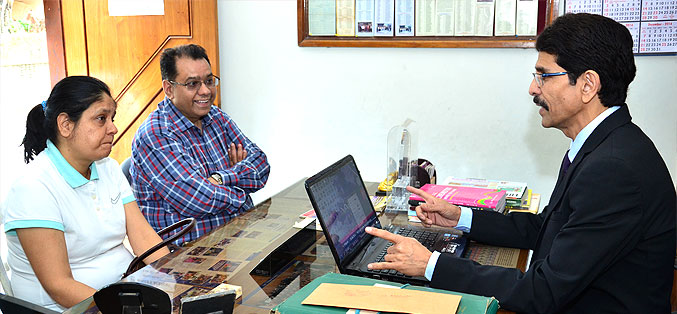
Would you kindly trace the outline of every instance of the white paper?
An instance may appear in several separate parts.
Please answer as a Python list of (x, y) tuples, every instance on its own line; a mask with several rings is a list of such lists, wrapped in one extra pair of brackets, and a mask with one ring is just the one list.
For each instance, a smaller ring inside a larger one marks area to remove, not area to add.
[(373, 36), (374, 32), (374, 0), (355, 0), (356, 28), (356, 36)]
[(516, 4), (516, 0), (496, 0), (495, 7), (495, 36), (515, 36), (515, 26)]
[(435, 22), (436, 26), (436, 36), (454, 36), (455, 0), (436, 0), (436, 18)]
[(414, 0), (395, 0), (395, 32), (396, 36), (414, 36)]
[(640, 46), (639, 53), (673, 53), (677, 52), (677, 21), (652, 21), (650, 22), (641, 22), (640, 31), (641, 36), (640, 41)]
[(309, 36), (334, 36), (336, 33), (336, 2), (333, 0), (308, 0), (308, 18)]
[(618, 22), (629, 21), (640, 21), (641, 0), (606, 0), (603, 4), (603, 15), (607, 17), (611, 18)]
[(583, 12), (601, 15), (602, 13), (602, 0), (566, 0), (566, 13), (585, 13)]
[(336, 36), (355, 36), (355, 2), (352, 0), (336, 0)]
[(375, 32), (375, 36), (393, 36), (394, 32), (393, 28), (394, 20), (394, 0), (375, 0), (375, 21), (376, 27)]
[(476, 3), (475, 30), (475, 36), (493, 36), (494, 20), (494, 0), (477, 0)]
[(677, 18), (677, 2), (674, 0), (642, 0), (642, 14), (641, 21), (658, 20), (671, 20), (674, 22)]
[(534, 0), (517, 0), (516, 11), (517, 9), (516, 20), (516, 36), (535, 36), (537, 31), (538, 7), (538, 1)]
[(109, 16), (130, 16), (153, 15), (164, 15), (164, 0), (145, 0), (141, 1), (137, 0), (108, 0), (108, 10)]
[(475, 8), (476, 0), (457, 0), (455, 10), (455, 36), (475, 36)]
[(620, 24), (624, 25), (630, 31), (633, 41), (633, 53), (638, 53), (639, 51), (639, 40), (640, 22), (625, 22)]
[(435, 28), (435, 0), (416, 0), (416, 36), (432, 36), (436, 35)]

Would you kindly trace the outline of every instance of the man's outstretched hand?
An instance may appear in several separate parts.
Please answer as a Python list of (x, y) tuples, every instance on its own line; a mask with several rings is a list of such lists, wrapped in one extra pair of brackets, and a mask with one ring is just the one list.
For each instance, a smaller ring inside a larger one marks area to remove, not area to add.
[(426, 267), (429, 259), (432, 253), (419, 242), (416, 239), (394, 234), (384, 230), (366, 226), (365, 231), (374, 236), (382, 238), (393, 243), (393, 245), (387, 249), (387, 254), (384, 258), (385, 262), (373, 263), (369, 264), (368, 268), (373, 270), (388, 269), (393, 269), (410, 276), (424, 276)]

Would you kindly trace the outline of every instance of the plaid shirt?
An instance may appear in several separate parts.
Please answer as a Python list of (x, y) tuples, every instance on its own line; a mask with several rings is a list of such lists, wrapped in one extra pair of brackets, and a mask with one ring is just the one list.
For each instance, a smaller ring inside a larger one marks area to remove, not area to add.
[[(132, 164), (130, 168), (132, 187), (141, 211), (154, 229), (159, 230), (188, 217), (194, 217), (197, 221), (196, 228), (175, 242), (179, 245), (197, 238), (225, 223), (238, 214), (252, 208), (253, 204), (249, 194), (263, 188), (268, 178), (270, 169), (266, 155), (252, 142), (245, 136), (229, 116), (214, 105), (208, 114), (202, 118), (202, 131), (198, 128), (179, 111), (169, 99), (165, 98), (138, 129), (132, 144)], [(247, 152), (247, 157), (234, 165), (230, 165), (227, 149), (232, 142), (243, 145)], [(223, 185), (216, 185), (207, 180), (215, 171), (223, 177)]]

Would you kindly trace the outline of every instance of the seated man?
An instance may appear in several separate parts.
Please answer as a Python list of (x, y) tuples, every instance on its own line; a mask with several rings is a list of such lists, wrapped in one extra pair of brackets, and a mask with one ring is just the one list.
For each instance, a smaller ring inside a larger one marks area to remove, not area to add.
[(212, 105), (216, 96), (219, 78), (213, 75), (208, 57), (203, 47), (192, 44), (163, 50), (160, 61), (163, 90), (166, 96), (138, 129), (132, 144), (132, 164), (130, 168), (132, 187), (142, 211), (153, 228), (159, 230), (188, 217), (193, 217), (198, 221), (195, 229), (177, 241), (177, 246), (193, 240), (228, 221), (236, 215), (252, 208), (253, 204), (249, 194), (263, 188), (268, 178), (270, 169), (265, 153), (243, 134), (232, 119), (220, 109)]
[(504, 215), (494, 212), (462, 209), (414, 188), (407, 188), (427, 201), (415, 209), (423, 224), (458, 228), (467, 232), (470, 239), (494, 245), (532, 249), (533, 255), (527, 272), (495, 266), (485, 266), (446, 253), (430, 252), (415, 240), (370, 227), (367, 232), (394, 242), (383, 262), (369, 265), (371, 269), (396, 269), (408, 275), (426, 276), (434, 287), (487, 296), (496, 296), (502, 308), (522, 313), (669, 313), (675, 251), (675, 190), (666, 166), (651, 140), (633, 123), (625, 101), (628, 87), (635, 75), (632, 38), (627, 28), (609, 18), (588, 14), (568, 14), (558, 18), (538, 36), (536, 44), (538, 57), (529, 91), (538, 107), (543, 126), (557, 128), (573, 141), (565, 156), (551, 199), (541, 214), (515, 213)]

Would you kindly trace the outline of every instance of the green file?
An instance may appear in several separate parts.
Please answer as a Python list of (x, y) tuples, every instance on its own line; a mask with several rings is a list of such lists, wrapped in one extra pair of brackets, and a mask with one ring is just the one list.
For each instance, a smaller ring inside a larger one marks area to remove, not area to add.
[[(344, 314), (347, 310), (344, 308), (328, 307), (311, 305), (304, 305), (300, 303), (309, 295), (322, 283), (350, 284), (361, 285), (373, 285), (377, 283), (397, 286), (401, 286), (402, 284), (380, 280), (341, 274), (332, 273), (328, 273), (309, 283), (275, 308), (271, 312), (282, 314), (311, 313), (338, 313)], [(498, 302), (494, 297), (486, 297), (444, 290), (415, 286), (406, 286), (405, 289), (408, 289), (453, 294), (462, 296), (458, 309), (456, 313), (461, 314), (495, 314), (499, 307)]]

